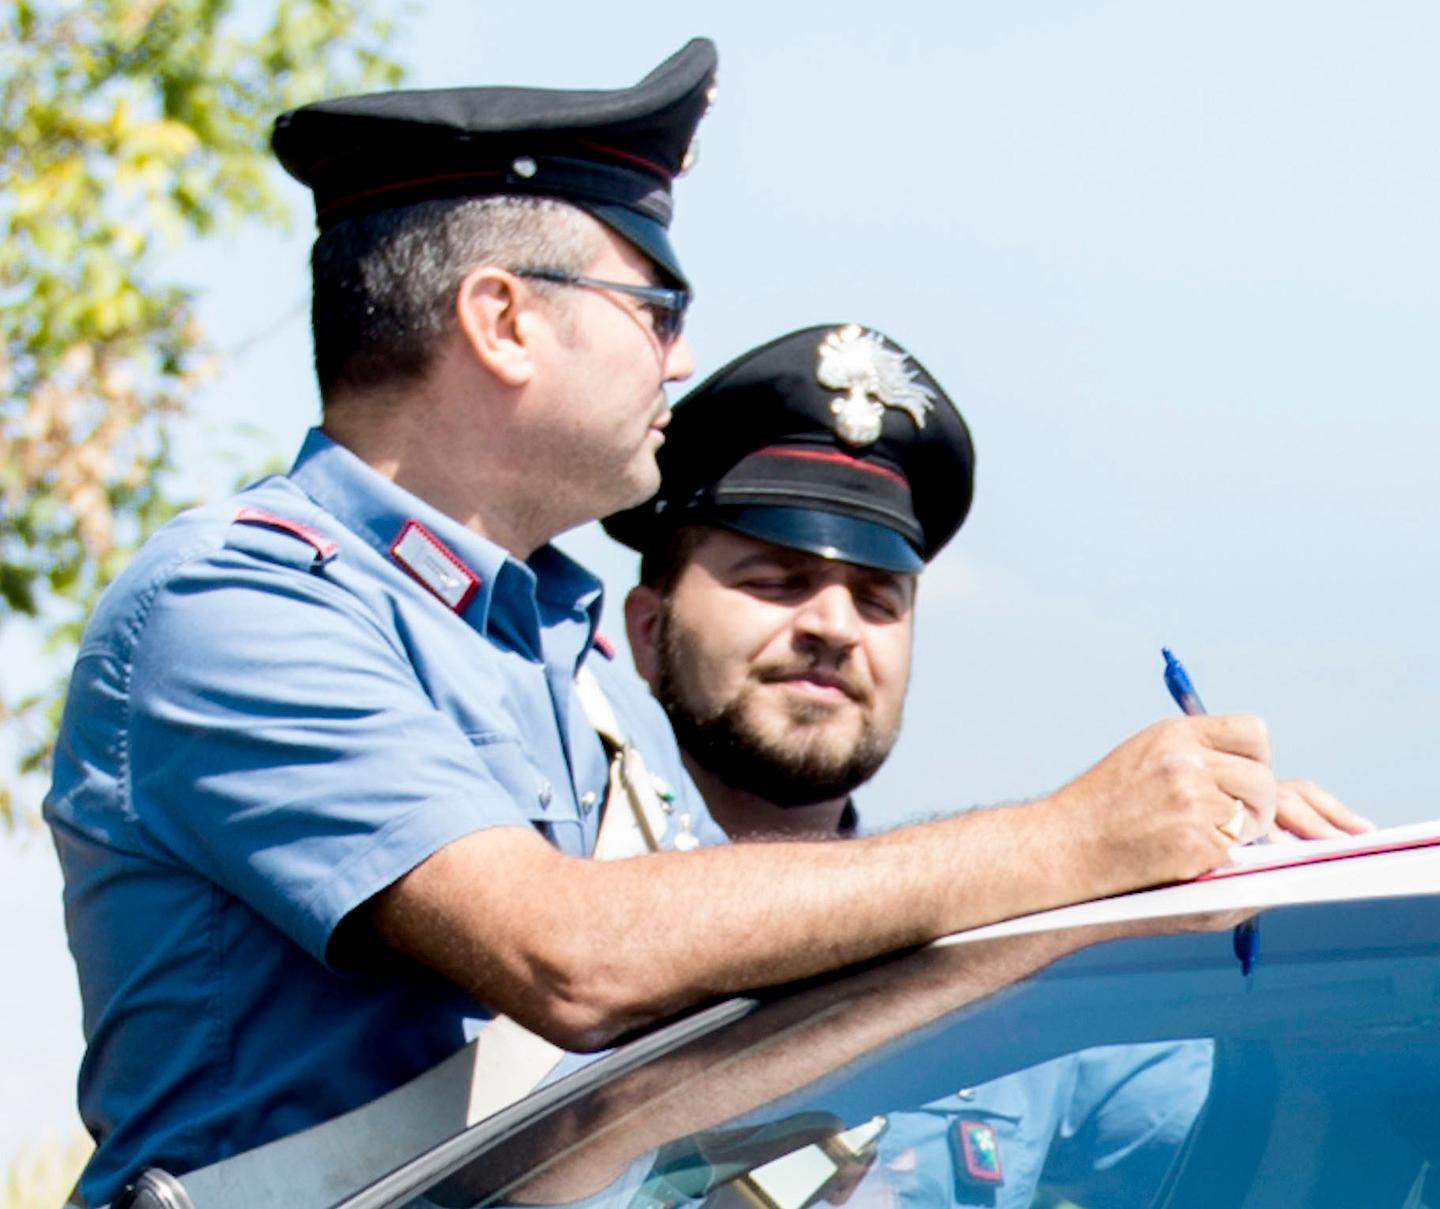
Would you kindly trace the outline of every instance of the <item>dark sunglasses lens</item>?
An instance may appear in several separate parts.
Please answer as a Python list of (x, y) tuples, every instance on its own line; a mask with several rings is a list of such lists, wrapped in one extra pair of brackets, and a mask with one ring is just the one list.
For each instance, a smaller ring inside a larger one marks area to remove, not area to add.
[(686, 313), (690, 300), (689, 295), (681, 294), (674, 301), (674, 305), (657, 307), (655, 311), (655, 330), (659, 338), (668, 343), (678, 338), (682, 331)]

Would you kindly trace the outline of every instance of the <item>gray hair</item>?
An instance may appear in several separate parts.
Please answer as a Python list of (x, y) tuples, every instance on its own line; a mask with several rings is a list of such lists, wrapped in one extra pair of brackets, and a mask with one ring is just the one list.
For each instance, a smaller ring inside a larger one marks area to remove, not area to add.
[(463, 277), (478, 266), (539, 267), (582, 273), (601, 251), (597, 223), (576, 207), (552, 198), (503, 196), (425, 202), (346, 220), (319, 235), (312, 252), (313, 299), (312, 322), (316, 371), (322, 398), (327, 402), (345, 389), (367, 390), (387, 383), (416, 380), (426, 372), (440, 338), (454, 329), (456, 295)]

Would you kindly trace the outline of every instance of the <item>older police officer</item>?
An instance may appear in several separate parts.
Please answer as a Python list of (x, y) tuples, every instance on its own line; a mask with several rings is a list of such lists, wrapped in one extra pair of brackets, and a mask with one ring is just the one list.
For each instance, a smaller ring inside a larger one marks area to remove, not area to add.
[[(146, 1162), (181, 1172), (338, 1114), (400, 1084), (478, 1034), (482, 1055), (499, 1034), (579, 1051), (713, 995), (802, 976), (1026, 910), (1193, 875), (1222, 861), (1233, 830), (1268, 828), (1276, 794), (1263, 727), (1253, 718), (1181, 720), (1145, 734), (1056, 796), (1017, 810), (1001, 831), (1043, 856), (1040, 870), (997, 859), (992, 817), (955, 818), (853, 843), (714, 847), (603, 862), (583, 859), (605, 843), (599, 803), (618, 761), (625, 786), (661, 783), (656, 803), (629, 802), (648, 846), (691, 848), (715, 834), (653, 707), (593, 654), (600, 584), (548, 545), (553, 534), (654, 492), (666, 421), (663, 385), (692, 371), (679, 328), (687, 286), (667, 237), (671, 183), (710, 92), (715, 52), (694, 42), (632, 89), (607, 94), (488, 89), (390, 94), (317, 104), (281, 118), (273, 141), (284, 164), (314, 189), (320, 232), (314, 251), (316, 361), (325, 413), (290, 472), (167, 525), (105, 596), (80, 647), (46, 808), (65, 870), (68, 926), (80, 973), (89, 1047), (81, 1075), (81, 1108), (99, 1146), (82, 1182), (86, 1200), (103, 1201)], [(867, 385), (853, 385), (859, 433), (876, 420)], [(582, 707), (581, 696), (606, 698), (614, 726)], [(880, 424), (919, 422), (882, 406)], [(508, 1087), (545, 1076), (547, 1057)]]
[[(326, 411), (289, 472), (178, 520), (155, 537), (109, 592), (91, 622), (74, 673), (47, 810), (65, 871), (68, 927), (82, 982), (88, 1049), (80, 1080), (81, 1111), (99, 1146), (81, 1185), (90, 1204), (106, 1201), (144, 1163), (181, 1173), (367, 1102), (461, 1047), (497, 1005), (535, 1020), (537, 1002), (566, 1041), (595, 1025), (566, 1011), (579, 989), (551, 941), (584, 945), (564, 907), (539, 920), (539, 946), (506, 941), (507, 916), (548, 895), (520, 867), (511, 890), (463, 871), (453, 883), (476, 919), (436, 950), (408, 939), (455, 905), (398, 882), (427, 860), (450, 865), (455, 840), (512, 832), (562, 860), (592, 852), (609, 760), (573, 696), (572, 678), (594, 643), (601, 585), (545, 543), (551, 534), (652, 491), (667, 410), (662, 386), (691, 372), (680, 327), (689, 291), (667, 234), (674, 177), (714, 84), (714, 47), (696, 40), (635, 87), (608, 94), (491, 88), (389, 93), (320, 103), (281, 117), (273, 141), (284, 166), (313, 188), (320, 231), (313, 253), (315, 356)], [(594, 658), (615, 714), (673, 787), (697, 837), (708, 828), (655, 707)], [(452, 972), (453, 982), (376, 944), (378, 928), (404, 952)]]

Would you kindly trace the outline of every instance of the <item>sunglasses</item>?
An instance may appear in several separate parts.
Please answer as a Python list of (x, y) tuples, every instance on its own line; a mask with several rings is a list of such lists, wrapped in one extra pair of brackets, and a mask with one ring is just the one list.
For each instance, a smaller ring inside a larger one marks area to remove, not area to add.
[(650, 315), (653, 331), (662, 345), (667, 346), (675, 341), (681, 334), (685, 315), (693, 296), (688, 290), (657, 286), (648, 286), (612, 281), (580, 275), (560, 270), (537, 268), (510, 269), (516, 276), (555, 284), (596, 289), (636, 298)]

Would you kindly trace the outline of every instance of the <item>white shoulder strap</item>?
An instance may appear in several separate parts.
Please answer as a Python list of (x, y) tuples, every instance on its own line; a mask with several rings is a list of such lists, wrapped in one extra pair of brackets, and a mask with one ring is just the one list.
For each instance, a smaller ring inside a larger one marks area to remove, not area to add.
[[(616, 859), (659, 850), (664, 842), (673, 807), (661, 794), (640, 753), (626, 738), (599, 683), (587, 667), (582, 667), (575, 678), (576, 695), (590, 722), (611, 754), (609, 781), (595, 853), (595, 859)], [(674, 837), (673, 846), (680, 849), (696, 846), (687, 815), (679, 816), (680, 832)]]

